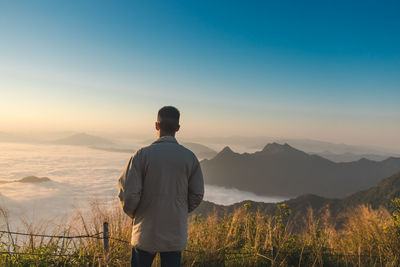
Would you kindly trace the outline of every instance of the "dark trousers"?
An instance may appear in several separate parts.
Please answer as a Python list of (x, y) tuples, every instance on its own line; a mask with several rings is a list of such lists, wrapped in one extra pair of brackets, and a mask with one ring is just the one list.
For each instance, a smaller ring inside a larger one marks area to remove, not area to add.
[[(131, 263), (131, 267), (151, 267), (153, 261), (155, 256), (156, 256), (156, 253), (151, 253), (141, 250), (137, 248), (133, 247), (132, 250)], [(160, 252), (161, 262), (161, 267), (178, 267), (180, 266), (181, 256), (181, 252)]]

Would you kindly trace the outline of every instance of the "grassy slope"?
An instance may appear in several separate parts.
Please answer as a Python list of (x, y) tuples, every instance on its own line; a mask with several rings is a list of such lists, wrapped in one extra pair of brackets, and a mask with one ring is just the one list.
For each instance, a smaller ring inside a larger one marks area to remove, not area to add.
[[(361, 191), (344, 198), (338, 199), (330, 199), (310, 194), (301, 196), (287, 201), (281, 202), (288, 205), (292, 209), (291, 220), (299, 227), (304, 228), (303, 219), (305, 213), (310, 206), (316, 216), (324, 216), (327, 210), (336, 221), (338, 227), (344, 222), (340, 219), (340, 215), (360, 205), (369, 205), (373, 208), (377, 208), (382, 207), (390, 209), (390, 204), (391, 200), (397, 197), (400, 197), (400, 172), (399, 172), (383, 180), (376, 185), (366, 190)], [(245, 203), (251, 203), (251, 210), (257, 210), (266, 215), (274, 215), (276, 212), (276, 204), (250, 201), (246, 201), (227, 206), (218, 205), (210, 202), (204, 201), (195, 212), (197, 214), (202, 214), (206, 216), (215, 212), (219, 216), (231, 213)]]

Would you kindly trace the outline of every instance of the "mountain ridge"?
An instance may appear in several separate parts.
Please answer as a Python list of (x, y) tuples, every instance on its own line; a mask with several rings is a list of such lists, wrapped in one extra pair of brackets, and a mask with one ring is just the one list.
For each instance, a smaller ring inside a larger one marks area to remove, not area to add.
[(276, 214), (277, 210), (277, 205), (282, 204), (286, 204), (292, 211), (290, 217), (293, 223), (299, 230), (305, 226), (304, 218), (308, 211), (308, 209), (312, 209), (313, 213), (317, 219), (323, 218), (328, 210), (330, 221), (338, 228), (343, 227), (345, 220), (344, 214), (353, 210), (361, 205), (369, 206), (374, 209), (383, 208), (390, 210), (391, 200), (400, 197), (400, 171), (392, 175), (383, 179), (378, 183), (365, 190), (360, 191), (343, 198), (327, 198), (313, 194), (306, 194), (284, 201), (277, 203), (265, 203), (246, 200), (230, 205), (220, 205), (207, 201), (203, 201), (198, 208), (194, 212), (194, 214), (201, 214), (205, 216), (215, 214), (220, 217), (233, 212), (237, 209), (241, 207), (246, 203), (250, 203), (249, 209), (254, 212), (258, 212), (262, 215), (267, 215), (272, 216)]
[(380, 161), (374, 161), (367, 159), (362, 159), (352, 162), (335, 163), (318, 155), (311, 155), (286, 144), (271, 143), (265, 146), (263, 150), (252, 153), (237, 153), (226, 147), (210, 160), (201, 161), (205, 182), (212, 185), (231, 187), (241, 190), (248, 191), (261, 195), (274, 195), (292, 197), (307, 194), (315, 194), (327, 197), (342, 197), (367, 188), (379, 182), (382, 177), (386, 177), (400, 170), (400, 158), (393, 157)]
[(95, 146), (107, 145), (111, 145), (115, 144), (111, 141), (105, 138), (84, 133), (78, 133), (70, 136), (53, 141), (53, 143), (63, 145), (85, 146)]

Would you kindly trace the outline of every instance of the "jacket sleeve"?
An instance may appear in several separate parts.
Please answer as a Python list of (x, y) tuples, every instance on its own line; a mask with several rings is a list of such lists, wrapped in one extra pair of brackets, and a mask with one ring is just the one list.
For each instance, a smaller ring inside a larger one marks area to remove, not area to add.
[(188, 212), (192, 212), (194, 209), (198, 207), (202, 200), (204, 195), (204, 182), (200, 164), (196, 157), (195, 156), (195, 161), (191, 175), (189, 178), (188, 191)]
[(130, 217), (134, 218), (136, 209), (140, 201), (143, 184), (142, 159), (142, 150), (138, 150), (131, 158), (124, 171), (119, 179), (118, 183), (119, 191), (119, 200), (124, 212)]

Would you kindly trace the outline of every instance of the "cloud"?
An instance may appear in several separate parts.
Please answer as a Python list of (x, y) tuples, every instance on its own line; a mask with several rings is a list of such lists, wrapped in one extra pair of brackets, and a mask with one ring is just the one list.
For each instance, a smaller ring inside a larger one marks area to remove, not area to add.
[[(2, 152), (0, 156), (0, 173), (6, 174), (1, 180), (15, 180), (31, 175), (42, 177), (48, 177), (53, 181), (34, 184), (16, 182), (12, 183), (0, 184), (1, 200), (0, 205), (7, 208), (10, 212), (10, 216), (15, 220), (21, 217), (28, 221), (32, 221), (45, 217), (62, 218), (73, 211), (75, 207), (88, 208), (91, 201), (96, 199), (104, 203), (110, 203), (117, 195), (117, 181), (129, 159), (127, 154), (96, 150), (83, 147), (29, 144), (8, 144), (0, 143), (0, 148)], [(251, 200), (269, 202), (275, 202), (284, 200), (280, 198), (259, 196), (252, 193), (238, 190), (206, 185), (205, 199), (220, 204), (226, 205), (245, 200)]]
[(283, 201), (288, 198), (277, 197), (271, 196), (272, 197), (264, 196), (260, 196), (250, 192), (243, 191), (233, 188), (227, 188), (216, 186), (210, 185), (206, 185), (205, 194), (204, 199), (215, 203), (224, 205), (228, 205), (246, 200), (251, 200), (260, 202), (273, 203)]

